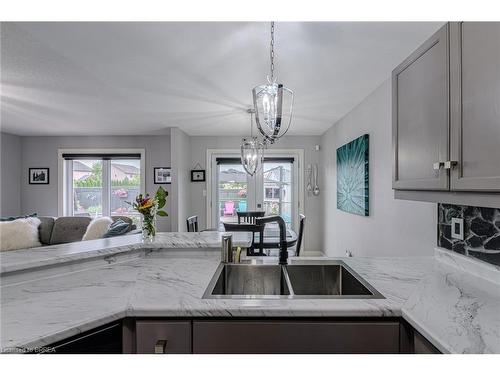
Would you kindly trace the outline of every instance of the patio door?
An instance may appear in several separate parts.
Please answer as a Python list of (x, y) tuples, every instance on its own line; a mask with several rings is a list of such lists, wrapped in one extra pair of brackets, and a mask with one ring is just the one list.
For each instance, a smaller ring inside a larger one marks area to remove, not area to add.
[(226, 156), (215, 158), (215, 190), (215, 202), (212, 202), (212, 216), (216, 225), (213, 227), (220, 227), (224, 222), (233, 223), (237, 223), (237, 211), (248, 211), (255, 210), (256, 206), (255, 183), (255, 177), (249, 176), (245, 171), (241, 163), (240, 159), (235, 157)]
[(296, 185), (297, 175), (295, 158), (291, 157), (265, 157), (262, 172), (256, 175), (257, 199), (259, 210), (265, 211), (266, 215), (278, 215), (282, 217), (289, 228), (295, 228), (295, 222), (294, 218), (298, 215), (297, 183)]
[(222, 228), (224, 222), (237, 222), (237, 211), (265, 211), (267, 215), (280, 215), (285, 220), (287, 227), (295, 229), (298, 222), (298, 216), (301, 205), (300, 172), (300, 153), (275, 153), (266, 157), (262, 169), (254, 176), (249, 176), (245, 171), (241, 163), (238, 153), (226, 152), (222, 154), (214, 154), (208, 155), (211, 159), (210, 180), (210, 192), (207, 196), (207, 216), (208, 220), (207, 225), (214, 228)]

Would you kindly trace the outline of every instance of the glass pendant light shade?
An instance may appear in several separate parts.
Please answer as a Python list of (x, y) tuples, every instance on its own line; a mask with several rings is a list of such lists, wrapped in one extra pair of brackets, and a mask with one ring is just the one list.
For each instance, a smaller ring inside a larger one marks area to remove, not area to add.
[(284, 135), (288, 130), (290, 126), (292, 117), (294, 96), (293, 91), (276, 82), (269, 82), (265, 85), (259, 85), (252, 90), (253, 96), (254, 107), (256, 111), (256, 123), (259, 130), (265, 139), (272, 143)]
[(264, 155), (264, 147), (263, 143), (259, 141), (258, 137), (248, 137), (242, 139), (241, 148), (241, 163), (247, 173), (251, 176), (255, 175), (260, 169), (262, 167)]
[(252, 91), (253, 95), (253, 102), (256, 113), (256, 124), (265, 141), (272, 144), (286, 133), (290, 127), (293, 110), (294, 93), (282, 84), (277, 82), (274, 72), (274, 58), (275, 54), (274, 49), (274, 22), (271, 22), (270, 59), (270, 74), (267, 78), (268, 83), (263, 85), (256, 86)]

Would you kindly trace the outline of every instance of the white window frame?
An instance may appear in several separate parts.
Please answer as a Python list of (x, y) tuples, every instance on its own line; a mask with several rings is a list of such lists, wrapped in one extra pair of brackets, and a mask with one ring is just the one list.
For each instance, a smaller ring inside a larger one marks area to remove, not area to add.
[[(67, 153), (80, 154), (140, 154), (140, 168), (141, 172), (140, 179), (140, 191), (145, 192), (145, 179), (146, 171), (145, 167), (146, 163), (145, 156), (145, 149), (116, 149), (112, 148), (96, 149), (84, 149), (72, 148), (70, 149), (58, 149), (58, 176), (62, 177), (58, 179), (58, 216), (68, 216), (72, 215), (71, 208), (72, 180), (68, 177), (72, 175), (72, 162), (65, 162), (65, 161), (62, 155)], [(105, 207), (109, 207), (109, 186), (104, 183), (102, 196), (103, 214), (105, 211)], [(108, 170), (107, 168), (103, 168), (103, 181), (109, 179)]]
[[(294, 187), (294, 193), (297, 197), (297, 207), (293, 209), (292, 227), (295, 231), (298, 230), (299, 214), (304, 214), (304, 171), (303, 167), (304, 163), (304, 149), (271, 149), (265, 151), (265, 156), (275, 157), (294, 158), (294, 175), (298, 177)], [(206, 213), (207, 227), (211, 228), (217, 225), (214, 221), (212, 209), (212, 204), (216, 204), (217, 200), (215, 187), (217, 183), (216, 161), (217, 157), (240, 158), (240, 150), (234, 149), (207, 149), (206, 154), (207, 168), (206, 172), (207, 176)], [(257, 201), (263, 201), (263, 189), (256, 189), (257, 193)], [(248, 183), (258, 183), (254, 177), (253, 181)]]

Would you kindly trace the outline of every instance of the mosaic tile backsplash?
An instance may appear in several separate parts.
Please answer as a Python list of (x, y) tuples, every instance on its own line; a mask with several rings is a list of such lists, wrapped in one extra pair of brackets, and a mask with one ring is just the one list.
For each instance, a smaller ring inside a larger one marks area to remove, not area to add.
[[(461, 254), (479, 259), (495, 265), (500, 266), (500, 208), (489, 208), (444, 204), (440, 203), (438, 206), (438, 246), (457, 252)], [(451, 237), (451, 222), (452, 218), (464, 218), (464, 240), (455, 239)]]

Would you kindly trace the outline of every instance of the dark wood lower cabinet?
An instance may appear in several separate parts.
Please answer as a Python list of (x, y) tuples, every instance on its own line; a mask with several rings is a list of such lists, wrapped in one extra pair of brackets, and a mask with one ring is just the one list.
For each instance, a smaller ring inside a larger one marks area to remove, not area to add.
[(122, 322), (115, 322), (72, 337), (48, 346), (54, 348), (54, 351), (47, 353), (60, 354), (118, 354), (122, 353)]
[(413, 348), (413, 353), (416, 354), (440, 354), (440, 352), (436, 347), (417, 331), (414, 331)]
[(270, 321), (254, 320), (247, 321), (193, 321), (193, 353), (207, 354), (246, 353), (268, 354), (291, 353), (343, 353), (347, 354), (356, 353), (399, 353), (399, 322), (341, 321), (286, 321), (274, 320)]
[(191, 321), (153, 320), (136, 320), (136, 353), (141, 354), (187, 354), (192, 353), (192, 337), (191, 332), (192, 326)]
[(332, 354), (346, 354), (367, 353), (371, 354), (400, 353), (434, 354), (439, 352), (433, 345), (404, 320), (387, 318), (373, 319), (364, 318), (350, 319), (313, 319), (193, 319), (126, 318), (121, 321), (97, 328), (52, 345), (55, 349), (55, 353), (108, 353), (209, 354)]

